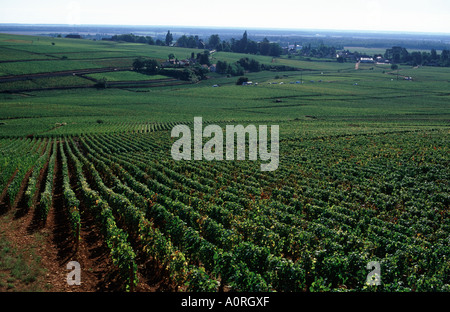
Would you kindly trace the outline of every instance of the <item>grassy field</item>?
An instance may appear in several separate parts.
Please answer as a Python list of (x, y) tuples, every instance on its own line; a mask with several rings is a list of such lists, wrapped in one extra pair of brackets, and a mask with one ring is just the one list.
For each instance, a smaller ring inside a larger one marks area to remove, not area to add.
[[(450, 72), (446, 68), (400, 66), (398, 71), (383, 65), (360, 66), (357, 71), (353, 63), (323, 62), (219, 52), (212, 54), (212, 61), (236, 62), (242, 57), (254, 58), (261, 63), (294, 67), (297, 71), (244, 73), (254, 85), (236, 86), (237, 78), (210, 72), (208, 79), (195, 83), (174, 84), (174, 79), (129, 71), (135, 57), (164, 59), (173, 52), (180, 60), (199, 50), (113, 42), (0, 34), (0, 214), (2, 257), (10, 257), (11, 243), (21, 247), (21, 241), (39, 235), (39, 254), (48, 273), (43, 280), (33, 263), (31, 278), (11, 275), (19, 261), (8, 260), (0, 276), (0, 291), (25, 288), (73, 291), (65, 282), (64, 267), (58, 268), (62, 258), (80, 261), (84, 274), (90, 278), (79, 291), (129, 290), (146, 291), (369, 291), (450, 291), (449, 196)], [(202, 117), (205, 124), (280, 125), (280, 166), (275, 172), (260, 172), (259, 161), (175, 161), (170, 157), (171, 129), (177, 124), (192, 125), (194, 117)], [(366, 282), (370, 260), (381, 264), (381, 286), (368, 286)], [(105, 78), (111, 85), (106, 88), (95, 88), (96, 82)], [(105, 251), (102, 257), (91, 254), (95, 246)]]

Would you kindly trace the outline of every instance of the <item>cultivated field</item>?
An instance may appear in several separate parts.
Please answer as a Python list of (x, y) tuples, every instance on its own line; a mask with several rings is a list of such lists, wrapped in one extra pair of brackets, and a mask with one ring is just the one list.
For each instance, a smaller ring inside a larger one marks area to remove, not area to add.
[[(165, 60), (170, 52), (183, 59), (200, 50), (72, 39), (0, 35), (0, 246), (14, 246), (14, 252), (33, 250), (47, 271), (30, 280), (12, 276), (12, 264), (0, 268), (0, 290), (28, 290), (37, 287), (50, 291), (102, 291), (106, 290), (171, 291), (450, 291), (449, 125), (450, 117), (450, 71), (445, 68), (400, 66), (398, 72), (385, 65), (363, 66), (356, 71), (353, 63), (323, 62), (219, 52), (212, 55), (211, 61), (236, 62), (242, 57), (254, 58), (263, 64), (284, 65), (299, 69), (285, 72), (265, 71), (244, 74), (254, 85), (238, 86), (235, 78), (210, 72), (209, 78), (194, 84), (164, 76), (149, 76), (130, 70), (136, 57)], [(192, 125), (197, 115), (206, 124), (280, 125), (280, 161), (277, 171), (261, 172), (260, 161), (174, 161), (171, 156), (171, 129), (178, 124)], [(66, 284), (66, 263), (77, 260), (81, 265), (83, 284), (75, 288)], [(372, 260), (379, 264), (381, 284), (374, 287), (366, 283), (373, 267), (366, 267)], [(106, 88), (95, 87), (103, 79), (109, 83)]]

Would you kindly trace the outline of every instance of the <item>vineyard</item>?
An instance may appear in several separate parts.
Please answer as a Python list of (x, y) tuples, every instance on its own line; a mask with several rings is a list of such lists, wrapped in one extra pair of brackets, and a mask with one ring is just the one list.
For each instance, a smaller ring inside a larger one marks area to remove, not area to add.
[[(44, 290), (56, 291), (211, 292), (357, 292), (450, 291), (450, 189), (448, 69), (428, 66), (414, 67), (401, 64), (396, 72), (384, 64), (355, 68), (354, 63), (254, 55), (261, 64), (290, 67), (290, 71), (268, 70), (244, 73), (253, 85), (235, 85), (238, 78), (211, 72), (206, 79), (192, 83), (158, 75), (149, 75), (132, 70), (133, 61), (139, 57), (165, 60), (172, 53), (181, 60), (200, 50), (143, 44), (0, 34), (0, 291), (29, 289), (29, 284), (37, 284)], [(274, 172), (261, 171), (262, 160), (173, 160), (170, 149), (177, 138), (171, 138), (171, 130), (180, 123), (194, 129), (194, 117), (201, 117), (204, 125), (218, 125), (222, 130), (227, 125), (279, 125), (279, 166)], [(68, 286), (66, 265), (76, 260), (81, 266), (81, 286)], [(230, 52), (211, 53), (210, 62), (235, 62), (250, 55)], [(30, 263), (37, 263), (47, 271), (43, 275), (27, 277), (21, 285), (12, 271), (31, 272)], [(24, 263), (23, 267), (13, 268), (11, 258)], [(373, 265), (379, 274), (373, 286)], [(395, 79), (399, 74), (414, 78), (410, 80)], [(99, 81), (106, 82), (102, 88), (95, 85)]]
[(280, 168), (275, 172), (261, 172), (255, 161), (175, 161), (170, 158), (171, 132), (163, 129), (156, 131), (24, 139), (2, 139), (0, 143), (2, 200), (6, 209), (26, 209), (44, 228), (56, 182), (55, 163), (61, 164), (64, 210), (71, 233), (71, 246), (75, 254), (80, 240), (80, 229), (88, 214), (96, 223), (125, 290), (132, 290), (140, 283), (141, 270), (149, 260), (161, 268), (180, 291), (285, 291), (374, 290), (366, 285), (367, 263), (377, 261), (381, 264), (382, 284), (377, 290), (392, 291), (449, 291), (450, 277), (449, 254), (449, 195), (448, 130), (328, 136), (290, 137), (280, 142)]

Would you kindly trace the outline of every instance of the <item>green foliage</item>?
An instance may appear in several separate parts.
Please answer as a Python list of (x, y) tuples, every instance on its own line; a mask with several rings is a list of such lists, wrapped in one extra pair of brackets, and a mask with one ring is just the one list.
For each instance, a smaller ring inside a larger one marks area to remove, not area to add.
[(53, 187), (55, 168), (56, 162), (57, 146), (58, 144), (56, 140), (53, 140), (52, 145), (52, 150), (51, 155), (49, 159), (46, 179), (45, 184), (44, 192), (40, 194), (39, 204), (37, 207), (38, 216), (41, 222), (45, 223), (50, 209), (52, 205)]
[[(389, 65), (373, 66), (373, 70), (355, 70), (350, 63), (305, 61), (259, 55), (218, 52), (208, 57), (218, 67), (220, 74), (210, 73), (201, 67), (164, 69), (161, 74), (198, 83), (173, 86), (62, 90), (0, 94), (1, 135), (0, 144), (0, 190), (10, 195), (9, 204), (18, 198), (20, 184), (28, 182), (25, 194), (29, 208), (39, 198), (38, 212), (44, 220), (53, 199), (52, 190), (56, 156), (61, 157), (64, 201), (75, 244), (83, 217), (79, 210), (80, 205), (94, 216), (125, 289), (131, 291), (138, 283), (139, 269), (146, 260), (153, 260), (179, 288), (193, 291), (449, 291), (449, 197), (447, 73), (444, 68), (400, 66), (399, 74), (414, 77), (413, 81), (394, 80)], [(260, 172), (260, 161), (174, 161), (169, 154), (173, 140), (169, 132), (177, 123), (192, 126), (193, 116), (202, 116), (205, 124), (280, 125), (280, 167), (274, 172)], [(100, 58), (123, 56), (130, 64), (135, 60), (135, 71), (104, 73), (109, 82), (120, 82), (120, 76), (141, 79), (150, 59), (159, 62), (175, 51), (170, 48), (126, 43), (69, 41), (59, 37), (56, 45), (17, 43), (20, 57), (45, 58), (45, 53), (64, 53), (77, 49), (78, 57), (89, 63), (93, 61), (87, 54), (96, 48)], [(379, 261), (381, 268), (381, 286), (365, 285), (369, 261)], [(235, 85), (236, 80), (224, 77), (231, 65), (234, 72), (249, 70), (244, 76), (259, 84), (243, 88)], [(46, 163), (49, 171), (43, 175), (44, 192), (40, 195), (35, 186)], [(251, 41), (244, 36), (237, 45), (251, 47)], [(191, 50), (176, 48), (177, 55), (191, 55)], [(211, 89), (212, 81), (222, 86)], [(31, 173), (29, 181), (24, 180), (25, 173)], [(259, 64), (262, 71), (250, 69)], [(6, 53), (5, 58), (13, 60), (13, 55)], [(8, 72), (9, 63), (1, 72)]]
[(243, 83), (245, 83), (249, 81), (248, 77), (239, 77), (236, 83), (236, 85), (243, 85)]
[(394, 47), (387, 49), (384, 54), (384, 57), (390, 60), (394, 63), (398, 64), (399, 63), (406, 64), (414, 66), (435, 66), (450, 67), (450, 50), (443, 49), (440, 55), (437, 54), (436, 49), (431, 49), (430, 52), (420, 51), (414, 51), (410, 53), (406, 50), (408, 49), (398, 46), (394, 46)]

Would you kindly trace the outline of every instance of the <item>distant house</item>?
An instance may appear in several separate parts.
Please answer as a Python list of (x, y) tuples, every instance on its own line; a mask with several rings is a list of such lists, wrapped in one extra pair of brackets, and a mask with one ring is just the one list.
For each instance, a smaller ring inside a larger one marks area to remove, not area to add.
[(360, 60), (361, 63), (374, 63), (374, 61), (372, 57), (361, 57)]
[(191, 61), (188, 59), (181, 60), (175, 59), (169, 59), (162, 63), (161, 62), (161, 66), (164, 67), (172, 67), (183, 66), (187, 66), (191, 65)]
[(190, 61), (186, 59), (184, 60), (179, 61), (178, 65), (179, 64), (181, 66), (188, 66), (190, 65)]
[(216, 68), (217, 70), (216, 65), (217, 64), (212, 64), (209, 69), (211, 73), (212, 72), (216, 72)]
[(347, 61), (356, 61), (357, 58), (355, 54), (348, 51), (349, 50), (343, 50), (345, 51), (340, 51), (336, 54), (336, 58), (337, 58), (341, 57)]
[(386, 59), (381, 56), (378, 56), (375, 58), (375, 62), (378, 64), (389, 64), (390, 62), (390, 61)]
[(169, 59), (161, 63), (161, 66), (166, 67), (170, 67), (170, 66), (178, 64), (178, 60), (174, 59)]

